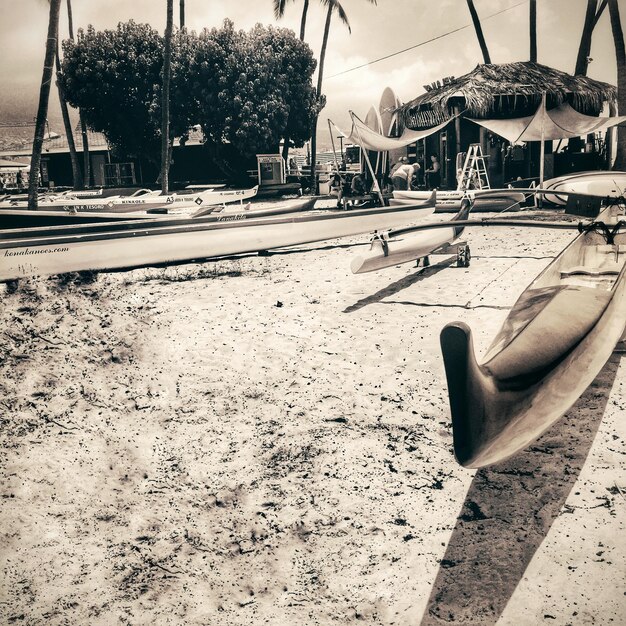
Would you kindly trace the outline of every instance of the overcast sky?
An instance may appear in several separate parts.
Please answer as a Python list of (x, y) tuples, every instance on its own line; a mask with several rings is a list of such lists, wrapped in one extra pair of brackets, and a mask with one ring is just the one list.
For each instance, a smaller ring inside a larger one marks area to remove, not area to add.
[[(340, 125), (348, 123), (348, 109), (364, 116), (372, 104), (377, 105), (384, 87), (391, 86), (404, 102), (424, 92), (423, 85), (450, 75), (459, 76), (471, 70), (482, 59), (465, 0), (379, 0), (376, 6), (362, 0), (341, 0), (350, 19), (352, 35), (336, 17), (332, 22), (325, 66), (323, 90), (328, 103), (320, 118), (320, 129), (325, 128), (327, 116)], [(30, 121), (34, 118), (42, 69), (49, 4), (44, 0), (0, 0), (0, 121)], [(587, 0), (538, 0), (538, 62), (569, 72), (573, 72)], [(492, 60), (496, 63), (529, 59), (528, 0), (475, 0)], [(248, 29), (256, 23), (277, 24), (299, 32), (302, 0), (294, 0), (288, 4), (285, 17), (278, 23), (274, 18), (272, 0), (186, 0), (186, 26), (194, 30), (221, 25), (224, 18), (230, 18), (237, 28)], [(75, 29), (91, 24), (97, 29), (113, 28), (120, 21), (134, 20), (148, 23), (162, 32), (165, 24), (165, 0), (72, 0)], [(607, 9), (594, 33), (589, 77), (616, 84), (615, 54)], [(319, 2), (311, 0), (305, 38), (318, 58), (322, 39), (325, 13)], [(366, 67), (336, 76), (342, 72), (455, 30), (457, 32)], [(50, 120), (58, 119), (58, 97), (52, 89)], [(61, 16), (61, 37), (67, 38), (67, 14), (64, 1)], [(178, 20), (178, 4), (175, 0), (175, 24)], [(621, 20), (626, 24), (626, 10)]]

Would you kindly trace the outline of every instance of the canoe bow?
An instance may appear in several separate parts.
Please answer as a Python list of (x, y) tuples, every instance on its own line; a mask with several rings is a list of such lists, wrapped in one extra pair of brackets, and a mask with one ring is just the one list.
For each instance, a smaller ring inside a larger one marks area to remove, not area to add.
[[(454, 452), (459, 464), (469, 468), (478, 468), (502, 461), (528, 446), (559, 419), (578, 399), (604, 366), (622, 335), (626, 324), (626, 269), (623, 236), (615, 246), (603, 245), (597, 233), (584, 233), (577, 238), (598, 251), (597, 255), (610, 254), (605, 248), (619, 249), (620, 264), (604, 264), (598, 271), (584, 266), (547, 268), (520, 297), (481, 364), (477, 362), (470, 328), (463, 322), (450, 323), (442, 330), (440, 338), (447, 380), (453, 429)], [(610, 290), (599, 289), (590, 281), (615, 280)]]

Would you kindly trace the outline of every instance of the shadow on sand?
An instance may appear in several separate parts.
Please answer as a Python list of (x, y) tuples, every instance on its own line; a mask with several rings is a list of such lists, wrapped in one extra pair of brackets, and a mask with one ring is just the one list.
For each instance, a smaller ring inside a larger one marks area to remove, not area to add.
[(447, 624), (496, 624), (533, 556), (559, 514), (585, 462), (603, 416), (618, 368), (621, 356), (615, 352), (603, 369), (574, 406), (533, 445), (521, 454), (494, 466), (478, 470), (469, 489), (436, 578), (421, 624), (425, 626)]
[(380, 302), (383, 299), (394, 295), (416, 283), (421, 281), (434, 275), (441, 271), (450, 267), (456, 262), (456, 255), (438, 263), (424, 268), (419, 268), (416, 272), (404, 277), (397, 281), (388, 285), (379, 291), (360, 300), (344, 309), (343, 313), (352, 313), (368, 305)]

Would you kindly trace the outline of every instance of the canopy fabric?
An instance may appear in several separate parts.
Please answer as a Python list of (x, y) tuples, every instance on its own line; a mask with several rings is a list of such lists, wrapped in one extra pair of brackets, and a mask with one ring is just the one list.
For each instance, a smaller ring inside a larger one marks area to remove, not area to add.
[(567, 103), (563, 103), (557, 108), (547, 111), (543, 106), (539, 107), (535, 115), (519, 118), (500, 120), (488, 120), (468, 118), (472, 121), (503, 137), (512, 143), (517, 143), (542, 140), (542, 125), (543, 127), (543, 140), (555, 140), (576, 137), (600, 131), (621, 123), (626, 122), (626, 116), (604, 117), (599, 117), (584, 115), (578, 112)]
[(395, 138), (387, 137), (371, 129), (352, 113), (352, 129), (348, 132), (342, 130), (329, 120), (341, 135), (349, 142), (357, 144), (365, 149), (374, 151), (383, 152), (405, 147), (425, 137), (437, 132), (446, 126), (453, 118), (449, 119), (435, 127), (417, 131), (409, 130), (405, 130), (400, 138)]

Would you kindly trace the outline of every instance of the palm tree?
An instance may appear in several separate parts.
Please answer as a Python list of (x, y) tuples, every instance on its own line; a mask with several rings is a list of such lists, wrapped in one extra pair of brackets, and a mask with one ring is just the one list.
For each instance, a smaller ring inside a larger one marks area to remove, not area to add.
[[(302, 14), (301, 19), (300, 36), (300, 40), (303, 41), (304, 39), (306, 23), (307, 16), (309, 4), (309, 0), (304, 0)], [(284, 15), (286, 5), (288, 0), (274, 0), (274, 9), (275, 17), (278, 19), (282, 18)]]
[(536, 20), (537, 12), (537, 7), (536, 0), (530, 0), (529, 10), (530, 8), (529, 21), (530, 47), (530, 62), (537, 62), (537, 24)]
[(66, 101), (61, 79), (62, 72), (61, 67), (58, 40), (55, 58), (57, 81), (57, 85), (61, 110), (64, 126), (67, 138), (73, 177), (73, 185), (74, 189), (83, 189), (83, 183), (82, 176), (78, 160), (67, 102)]
[[(83, 148), (83, 182), (88, 188), (90, 185), (90, 180), (91, 176), (90, 167), (89, 145), (87, 127), (85, 119), (82, 111), (79, 107), (79, 119), (80, 123)], [(73, 18), (71, 0), (67, 0), (68, 25), (69, 37), (70, 40), (74, 41)]]
[[(330, 26), (333, 13), (336, 12), (341, 20), (347, 27), (350, 33), (351, 29), (347, 15), (339, 0), (322, 0), (322, 2), (327, 8), (327, 12), (318, 70), (317, 91), (318, 102), (322, 104), (322, 84), (325, 58)], [(311, 189), (315, 191), (316, 183), (316, 136), (318, 116), (316, 113), (313, 121), (311, 141)], [(366, 0), (372, 4), (376, 4), (376, 0)]]
[[(288, 0), (274, 0), (274, 11), (276, 19), (281, 19), (284, 15), (286, 5)], [(307, 12), (308, 12), (309, 0), (304, 0), (302, 15), (301, 19), (300, 40), (304, 41)], [(289, 145), (290, 138), (285, 135), (282, 155), (285, 163), (288, 163)]]
[(44, 62), (36, 120), (31, 161), (28, 195), (28, 203), (29, 209), (37, 209), (37, 199), (40, 163), (49, 101), (50, 86), (53, 75), (54, 64), (57, 48), (59, 17), (61, 0), (50, 0), (49, 21)]
[[(617, 97), (618, 111), (622, 116), (626, 111), (626, 49), (617, 0), (608, 0), (608, 4), (611, 24), (616, 54), (617, 72)], [(618, 170), (622, 170), (626, 169), (626, 128), (620, 126), (618, 129), (617, 153), (614, 168)]]
[(607, 5), (608, 0), (602, 0), (599, 6), (597, 6), (598, 0), (588, 0), (584, 24), (578, 51), (574, 75), (586, 75), (587, 73), (590, 56), (593, 31)]
[(476, 11), (473, 0), (467, 0), (467, 3), (472, 19), (485, 64), (490, 64), (491, 60), (483, 33), (481, 25), (480, 20)]
[(168, 194), (169, 178), (170, 151), (169, 144), (169, 134), (170, 122), (169, 118), (170, 104), (169, 100), (170, 96), (171, 54), (173, 22), (173, 0), (167, 0), (167, 11), (164, 50), (162, 93), (161, 107), (162, 111), (161, 136), (161, 189), (163, 194)]
[(594, 20), (596, 12), (597, 0), (587, 0), (587, 5), (584, 24), (578, 51), (574, 75), (586, 75), (588, 66), (588, 59), (590, 54), (592, 35), (594, 27)]

